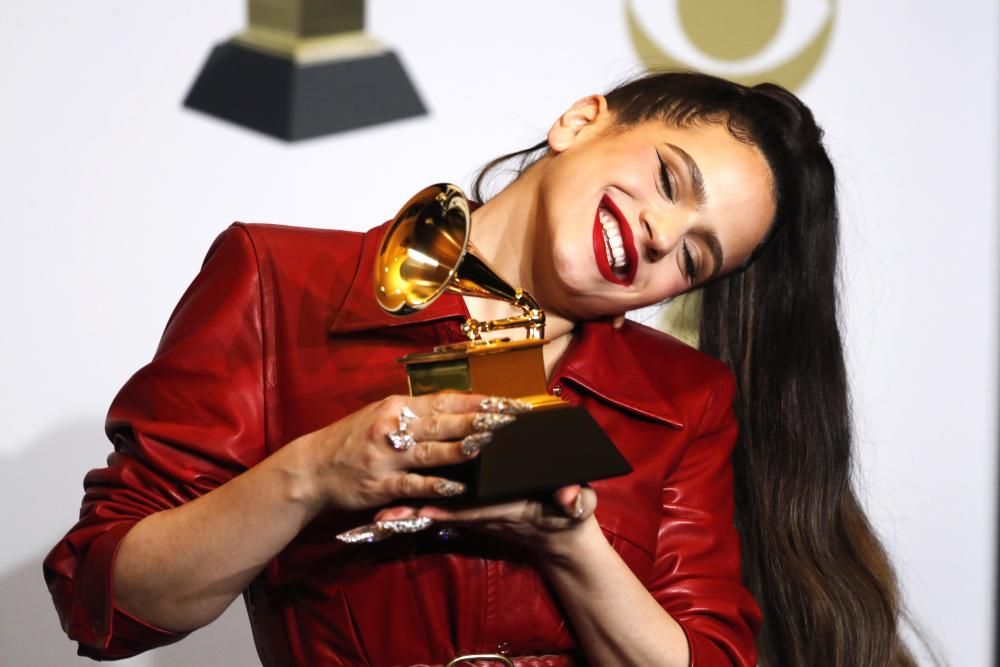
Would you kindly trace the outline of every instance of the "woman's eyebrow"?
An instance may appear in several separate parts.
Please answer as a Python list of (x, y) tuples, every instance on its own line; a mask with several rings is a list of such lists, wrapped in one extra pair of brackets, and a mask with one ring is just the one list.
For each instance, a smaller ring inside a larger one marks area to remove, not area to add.
[(667, 143), (666, 145), (674, 151), (683, 161), (687, 167), (696, 200), (699, 207), (704, 205), (706, 201), (706, 195), (703, 177), (699, 167), (692, 157), (685, 151), (679, 147), (673, 144)]

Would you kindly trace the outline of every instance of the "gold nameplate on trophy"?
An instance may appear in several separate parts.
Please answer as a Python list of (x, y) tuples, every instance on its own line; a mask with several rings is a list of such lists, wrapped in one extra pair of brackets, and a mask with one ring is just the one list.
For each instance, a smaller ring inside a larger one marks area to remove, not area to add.
[(538, 340), (497, 341), (477, 346), (442, 346), (431, 352), (410, 355), (404, 359), (410, 386), (410, 393), (414, 396), (448, 389), (494, 395), (514, 396), (529, 401), (536, 408), (552, 403), (553, 397), (545, 392), (545, 381), (541, 347), (545, 342)]
[[(520, 315), (489, 321), (466, 320), (462, 328), (470, 340), (408, 355), (400, 360), (406, 367), (411, 396), (450, 389), (519, 399), (532, 405), (532, 411), (519, 416), (515, 423), (495, 433), (493, 441), (475, 461), (445, 472), (449, 478), (466, 483), (469, 491), (465, 499), (487, 500), (546, 491), (565, 485), (624, 474), (632, 468), (586, 411), (548, 393), (543, 358), (545, 315), (530, 294), (505, 282), (470, 246), (471, 215), (468, 201), (459, 188), (450, 184), (437, 184), (420, 191), (401, 209), (384, 236), (374, 268), (375, 298), (384, 311), (403, 317), (423, 309), (446, 291), (468, 296), (502, 300), (521, 310)], [(482, 340), (482, 333), (523, 327), (527, 333), (524, 340)]]

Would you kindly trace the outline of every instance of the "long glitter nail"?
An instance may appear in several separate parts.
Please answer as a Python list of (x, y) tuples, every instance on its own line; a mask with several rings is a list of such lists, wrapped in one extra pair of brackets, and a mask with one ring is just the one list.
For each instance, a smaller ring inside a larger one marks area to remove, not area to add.
[(473, 421), (473, 426), (474, 430), (480, 432), (496, 430), (511, 423), (517, 418), (512, 415), (493, 413), (478, 413)]
[(414, 517), (410, 518), (382, 521), (364, 525), (341, 533), (336, 536), (339, 541), (350, 544), (377, 542), (397, 534), (419, 532), (434, 524), (433, 519), (426, 517)]
[(449, 480), (441, 480), (434, 485), (434, 491), (438, 494), (442, 496), (450, 497), (462, 494), (466, 491), (466, 486), (461, 483)]
[(481, 400), (480, 405), (480, 410), (489, 413), (514, 414), (521, 414), (532, 410), (532, 405), (522, 400), (511, 398), (491, 396)]
[(481, 450), (483, 446), (490, 442), (493, 436), (491, 432), (483, 432), (469, 435), (462, 439), (461, 444), (461, 451), (463, 455), (469, 458), (477, 456)]

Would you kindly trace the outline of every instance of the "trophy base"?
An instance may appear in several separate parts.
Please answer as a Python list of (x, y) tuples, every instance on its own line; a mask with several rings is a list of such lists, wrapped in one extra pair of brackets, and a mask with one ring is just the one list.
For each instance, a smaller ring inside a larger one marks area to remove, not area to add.
[(413, 396), (445, 390), (468, 391), (483, 394), (516, 398), (532, 405), (532, 411), (518, 415), (515, 422), (498, 430), (476, 459), (468, 463), (422, 471), (466, 484), (467, 492), (458, 497), (432, 501), (436, 504), (496, 501), (547, 493), (563, 486), (627, 474), (633, 469), (613, 443), (586, 410), (547, 393), (542, 349), (545, 341), (541, 339), (516, 341), (469, 341), (437, 348), (431, 352), (410, 354), (400, 360), (405, 364), (411, 392)]
[(632, 467), (586, 410), (563, 403), (564, 407), (519, 415), (515, 422), (496, 431), (491, 442), (484, 447), (478, 457), (469, 463), (426, 470), (420, 474), (436, 475), (464, 483), (468, 490), (459, 497), (430, 501), (434, 504), (460, 504), (474, 502), (491, 502), (550, 493), (563, 486), (623, 475), (632, 471)]
[(300, 140), (425, 114), (426, 110), (396, 55), (390, 51), (371, 56), (300, 65), (291, 59), (257, 50), (229, 41), (214, 48), (185, 99), (185, 106), (287, 141)]

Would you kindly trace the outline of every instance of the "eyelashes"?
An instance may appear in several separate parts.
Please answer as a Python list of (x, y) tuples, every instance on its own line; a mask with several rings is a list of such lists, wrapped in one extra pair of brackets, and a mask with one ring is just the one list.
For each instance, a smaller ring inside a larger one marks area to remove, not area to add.
[(670, 180), (670, 172), (668, 167), (661, 157), (660, 153), (656, 151), (657, 158), (659, 163), (659, 175), (660, 183), (663, 192), (669, 201), (674, 202), (674, 192)]
[[(659, 184), (663, 194), (671, 203), (675, 203), (675, 194), (673, 186), (671, 182), (671, 173), (669, 168), (663, 159), (659, 151), (655, 151), (659, 165)], [(687, 239), (684, 239), (681, 245), (681, 256), (684, 274), (689, 284), (693, 286), (697, 279), (697, 267)]]
[(693, 285), (696, 280), (697, 271), (692, 254), (688, 245), (688, 241), (685, 239), (682, 243), (681, 249), (683, 259), (685, 276), (689, 283)]

